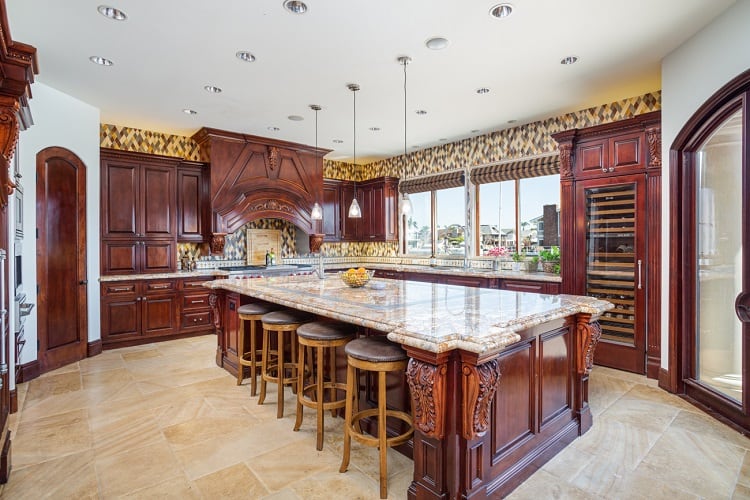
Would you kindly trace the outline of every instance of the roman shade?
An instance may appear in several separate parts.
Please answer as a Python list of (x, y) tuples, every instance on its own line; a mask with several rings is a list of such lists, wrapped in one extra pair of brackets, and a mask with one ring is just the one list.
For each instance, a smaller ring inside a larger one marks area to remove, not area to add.
[(460, 169), (438, 174), (403, 180), (399, 183), (399, 190), (403, 193), (416, 193), (442, 189), (460, 187), (464, 186), (465, 175), (464, 170)]
[(473, 168), (470, 172), (470, 178), (473, 184), (480, 184), (535, 177), (559, 174), (560, 170), (558, 153), (541, 156), (529, 157), (511, 160), (489, 165)]

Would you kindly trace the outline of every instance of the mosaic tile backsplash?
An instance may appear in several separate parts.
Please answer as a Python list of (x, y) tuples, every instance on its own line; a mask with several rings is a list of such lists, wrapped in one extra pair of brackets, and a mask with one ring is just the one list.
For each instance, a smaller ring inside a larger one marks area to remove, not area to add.
[[(407, 155), (407, 162), (402, 155), (359, 166), (348, 163), (324, 160), (323, 174), (326, 178), (361, 181), (386, 175), (401, 178), (406, 178), (493, 163), (505, 160), (557, 152), (557, 144), (550, 134), (570, 129), (587, 127), (626, 119), (641, 114), (661, 109), (661, 90), (598, 106), (471, 138), (418, 151)], [(191, 160), (208, 161), (209, 150), (202, 150), (191, 138), (108, 124), (100, 124), (100, 138), (102, 147), (180, 157)], [(244, 261), (246, 256), (246, 232), (248, 228), (267, 229), (280, 229), (282, 233), (282, 258), (300, 257), (295, 245), (295, 227), (289, 222), (273, 219), (265, 219), (249, 223), (227, 237), (224, 253), (220, 258), (233, 261)], [(398, 243), (343, 242), (322, 244), (322, 253), (328, 257), (375, 257), (390, 258), (398, 255)], [(179, 244), (178, 256), (186, 252), (197, 259), (205, 256), (206, 245)]]

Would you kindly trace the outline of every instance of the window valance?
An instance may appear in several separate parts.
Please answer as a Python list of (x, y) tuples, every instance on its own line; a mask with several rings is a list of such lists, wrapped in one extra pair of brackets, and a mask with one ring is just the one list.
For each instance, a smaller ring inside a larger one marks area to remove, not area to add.
[(560, 170), (558, 153), (547, 155), (510, 160), (490, 165), (472, 168), (470, 172), (470, 178), (473, 184), (480, 184), (535, 177), (559, 174)]
[(411, 179), (402, 180), (399, 185), (399, 190), (403, 193), (416, 193), (464, 186), (465, 176), (464, 170), (456, 170), (448, 172)]

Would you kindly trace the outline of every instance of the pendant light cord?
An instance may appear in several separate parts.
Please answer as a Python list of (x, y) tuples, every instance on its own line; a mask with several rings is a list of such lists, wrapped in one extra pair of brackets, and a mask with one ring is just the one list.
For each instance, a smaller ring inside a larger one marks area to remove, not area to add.
[(404, 137), (404, 165), (406, 168), (407, 162), (407, 99), (407, 70), (408, 58), (403, 58), (404, 80)]

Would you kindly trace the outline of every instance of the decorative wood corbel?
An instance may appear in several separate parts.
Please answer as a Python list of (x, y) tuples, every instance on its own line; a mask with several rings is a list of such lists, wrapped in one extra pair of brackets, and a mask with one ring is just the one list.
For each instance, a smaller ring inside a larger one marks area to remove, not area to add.
[(662, 167), (661, 153), (662, 146), (661, 127), (651, 127), (646, 130), (646, 136), (649, 148), (649, 158), (648, 167)]
[(477, 366), (466, 363), (462, 363), (462, 379), (463, 411), (462, 434), (465, 439), (470, 440), (483, 436), (489, 428), (491, 404), (500, 382), (501, 376), (501, 368), (497, 358)]
[(559, 143), (560, 169), (560, 173), (561, 179), (573, 179), (572, 148), (572, 143)]
[(3, 209), (8, 205), (8, 196), (13, 192), (15, 185), (10, 177), (10, 163), (16, 148), (18, 139), (19, 132), (18, 113), (20, 108), (18, 99), (6, 96), (0, 96), (0, 208)]
[(210, 246), (211, 252), (219, 254), (223, 253), (225, 245), (225, 239), (226, 233), (212, 233), (211, 238)]
[(576, 327), (578, 332), (577, 337), (578, 344), (576, 352), (576, 367), (579, 375), (588, 375), (593, 368), (594, 356), (595, 350), (601, 336), (601, 327), (598, 321), (590, 321), (590, 315), (580, 314), (577, 319)]
[(414, 427), (430, 438), (443, 439), (445, 432), (445, 414), (447, 366), (443, 364), (437, 366), (411, 358), (408, 364), (406, 375), (410, 390), (412, 402), (412, 409), (414, 417)]

